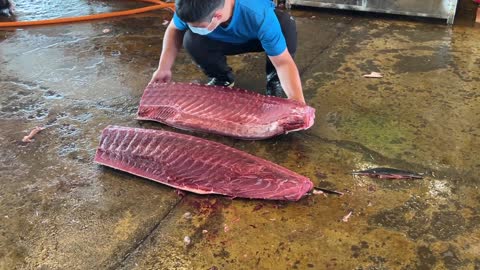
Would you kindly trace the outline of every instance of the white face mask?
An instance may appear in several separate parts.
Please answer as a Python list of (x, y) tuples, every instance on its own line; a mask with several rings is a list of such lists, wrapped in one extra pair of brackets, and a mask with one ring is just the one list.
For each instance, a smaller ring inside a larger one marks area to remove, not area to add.
[(192, 32), (201, 35), (207, 35), (213, 32), (218, 26), (219, 25), (215, 26), (212, 30), (209, 30), (208, 28), (213, 22), (215, 18), (214, 16), (211, 21), (207, 27), (195, 27), (188, 24), (189, 27)]
[(208, 28), (194, 27), (189, 25), (190, 30), (194, 33), (201, 35), (207, 35), (209, 34), (214, 31), (212, 30), (208, 30)]

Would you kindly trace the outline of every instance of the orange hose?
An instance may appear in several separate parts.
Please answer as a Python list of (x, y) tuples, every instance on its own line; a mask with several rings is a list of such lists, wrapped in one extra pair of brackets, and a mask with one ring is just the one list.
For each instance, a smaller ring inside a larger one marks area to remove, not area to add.
[(140, 0), (140, 1), (152, 3), (157, 5), (140, 8), (123, 11), (114, 12), (97, 14), (83, 16), (51, 19), (32, 21), (6, 22), (0, 22), (0, 27), (13, 27), (32, 26), (41, 25), (56, 24), (76, 22), (109, 18), (136, 14), (156, 10), (163, 9), (167, 9), (174, 10), (174, 3), (166, 3), (159, 0)]

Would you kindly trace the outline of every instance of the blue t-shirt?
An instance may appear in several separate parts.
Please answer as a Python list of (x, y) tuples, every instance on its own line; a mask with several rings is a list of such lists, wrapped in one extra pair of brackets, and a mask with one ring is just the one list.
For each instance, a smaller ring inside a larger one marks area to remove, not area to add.
[[(224, 42), (239, 44), (245, 43), (251, 40), (258, 39), (268, 56), (276, 56), (282, 53), (287, 48), (285, 39), (281, 30), (280, 24), (274, 11), (275, 6), (271, 0), (236, 0), (231, 21), (227, 27), (218, 26), (213, 32), (207, 35), (210, 39), (218, 40)], [(188, 24), (180, 19), (175, 12), (173, 19), (175, 26), (182, 31), (188, 30)]]

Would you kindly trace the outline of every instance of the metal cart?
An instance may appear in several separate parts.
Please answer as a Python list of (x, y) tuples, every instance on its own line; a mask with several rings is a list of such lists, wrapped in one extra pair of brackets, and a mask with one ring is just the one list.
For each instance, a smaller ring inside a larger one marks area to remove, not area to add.
[(426, 17), (446, 19), (448, 24), (453, 24), (458, 0), (286, 0), (286, 4), (287, 8), (293, 5), (319, 7), (365, 11), (372, 12), (387, 13), (405, 15)]

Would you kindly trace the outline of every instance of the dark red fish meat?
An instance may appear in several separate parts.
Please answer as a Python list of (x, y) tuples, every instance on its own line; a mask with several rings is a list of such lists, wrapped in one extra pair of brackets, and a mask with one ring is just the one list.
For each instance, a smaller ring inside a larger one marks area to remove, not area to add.
[(200, 194), (220, 194), (232, 197), (277, 200), (297, 201), (313, 188), (313, 184), (308, 178), (273, 163), (219, 143), (214, 142), (187, 135), (165, 131), (113, 126), (109, 126), (103, 130), (100, 144), (97, 150), (94, 161), (98, 163), (161, 183), (175, 188)]
[(315, 109), (293, 100), (263, 95), (242, 89), (224, 87), (182, 83), (154, 83), (147, 86), (141, 99), (137, 119), (157, 121), (180, 129), (193, 130), (224, 135), (244, 139), (265, 139), (278, 135), (310, 128), (314, 123)]

